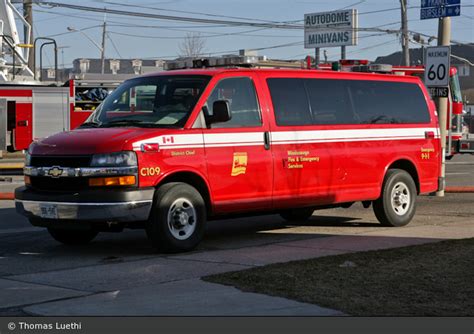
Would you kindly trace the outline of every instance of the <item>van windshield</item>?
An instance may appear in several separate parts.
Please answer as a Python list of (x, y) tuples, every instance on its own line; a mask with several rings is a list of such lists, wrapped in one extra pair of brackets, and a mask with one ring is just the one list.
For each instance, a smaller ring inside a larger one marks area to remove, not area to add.
[(120, 127), (124, 126), (145, 127), (183, 127), (202, 93), (209, 81), (210, 76), (168, 76), (144, 77), (127, 80), (108, 96), (103, 102), (81, 127)]

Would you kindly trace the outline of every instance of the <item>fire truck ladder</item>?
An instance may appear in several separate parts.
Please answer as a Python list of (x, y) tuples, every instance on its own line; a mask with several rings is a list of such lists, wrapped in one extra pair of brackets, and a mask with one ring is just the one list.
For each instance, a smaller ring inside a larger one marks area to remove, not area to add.
[[(21, 78), (25, 80), (33, 80), (34, 75), (32, 70), (28, 66), (28, 50), (31, 46), (30, 35), (31, 27), (18, 10), (12, 5), (10, 0), (0, 0), (0, 34), (1, 38), (0, 59), (0, 82), (7, 82)], [(24, 41), (20, 41), (20, 39), (16, 25), (15, 20), (21, 21), (25, 28), (26, 33), (24, 37)]]

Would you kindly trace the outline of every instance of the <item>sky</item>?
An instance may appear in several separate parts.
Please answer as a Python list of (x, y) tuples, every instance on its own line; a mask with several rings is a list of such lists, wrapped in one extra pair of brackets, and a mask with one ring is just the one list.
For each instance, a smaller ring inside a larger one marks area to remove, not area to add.
[[(307, 55), (314, 55), (314, 49), (304, 49), (304, 30), (265, 29), (252, 27), (230, 27), (221, 25), (184, 22), (122, 16), (106, 14), (108, 37), (106, 41), (106, 58), (172, 59), (179, 56), (179, 47), (187, 33), (197, 32), (205, 40), (205, 54), (216, 55), (235, 53), (240, 49), (269, 48), (258, 51), (260, 55), (265, 55), (271, 59), (302, 59)], [(358, 10), (358, 23), (360, 28), (378, 27), (395, 30), (400, 28), (400, 4), (398, 0), (334, 0), (330, 1), (292, 0), (164, 0), (160, 1), (146, 0), (84, 0), (80, 1), (52, 0), (58, 2), (93, 7), (178, 16), (244, 21), (261, 20), (281, 22), (294, 21), (302, 22), (305, 14), (353, 8)], [(104, 14), (68, 9), (34, 5), (34, 31), (36, 36), (49, 36), (55, 38), (59, 47), (59, 67), (71, 67), (75, 58), (100, 58), (100, 51), (84, 34), (97, 43), (101, 43)], [(347, 59), (373, 59), (401, 50), (399, 35), (370, 32), (359, 32), (358, 45), (347, 47)], [(452, 40), (464, 43), (474, 43), (474, 0), (461, 0), (461, 16), (452, 18)], [(437, 36), (438, 19), (420, 20), (420, 0), (412, 1), (408, 0), (408, 29), (431, 36)], [(324, 60), (324, 49), (329, 61), (340, 59), (340, 47), (324, 48), (320, 55)], [(46, 65), (51, 64), (52, 54), (46, 56)], [(69, 26), (84, 33), (67, 31)], [(414, 41), (410, 47), (420, 47)], [(285, 44), (291, 44), (284, 47), (274, 47)], [(194, 12), (202, 14), (193, 14), (184, 12)]]

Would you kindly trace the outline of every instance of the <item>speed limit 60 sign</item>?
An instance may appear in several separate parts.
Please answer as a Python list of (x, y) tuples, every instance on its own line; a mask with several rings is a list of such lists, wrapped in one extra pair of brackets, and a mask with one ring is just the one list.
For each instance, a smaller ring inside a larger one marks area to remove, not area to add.
[(430, 47), (426, 48), (425, 65), (425, 85), (429, 87), (439, 87), (448, 86), (449, 82), (450, 51), (450, 46), (438, 46), (436, 47)]

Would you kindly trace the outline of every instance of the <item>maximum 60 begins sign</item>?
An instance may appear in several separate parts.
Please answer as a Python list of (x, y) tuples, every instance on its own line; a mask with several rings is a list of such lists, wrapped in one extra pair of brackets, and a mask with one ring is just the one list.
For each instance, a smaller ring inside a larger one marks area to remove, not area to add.
[(449, 83), (450, 57), (450, 46), (438, 46), (436, 47), (430, 47), (426, 48), (425, 75), (425, 85), (428, 87), (447, 87)]

